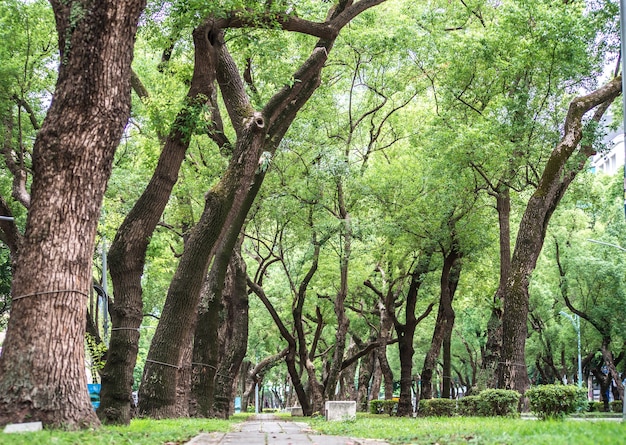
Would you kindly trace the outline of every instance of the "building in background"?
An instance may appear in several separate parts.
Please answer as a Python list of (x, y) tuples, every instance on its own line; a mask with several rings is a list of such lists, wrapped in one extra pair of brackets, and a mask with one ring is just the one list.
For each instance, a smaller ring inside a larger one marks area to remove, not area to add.
[(594, 172), (602, 172), (609, 175), (615, 175), (625, 163), (625, 152), (624, 135), (622, 129), (618, 129), (617, 131), (612, 131), (605, 137), (604, 142), (606, 149), (598, 153), (591, 158), (591, 170)]

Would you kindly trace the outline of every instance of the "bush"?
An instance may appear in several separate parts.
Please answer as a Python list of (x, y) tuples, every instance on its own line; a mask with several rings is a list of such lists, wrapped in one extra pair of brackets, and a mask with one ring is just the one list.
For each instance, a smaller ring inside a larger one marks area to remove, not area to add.
[(442, 399), (425, 399), (420, 401), (419, 411), (420, 415), (425, 416), (433, 416), (448, 417), (456, 415), (456, 399)]
[(481, 415), (481, 401), (480, 396), (476, 395), (462, 397), (458, 401), (458, 413), (462, 416), (477, 416)]
[(518, 408), (521, 395), (519, 392), (513, 390), (495, 389), (488, 389), (481, 392), (478, 396), (480, 402), (478, 412), (480, 415), (491, 416), (505, 416), (514, 417), (519, 416)]
[(604, 404), (603, 402), (595, 401), (589, 401), (588, 404), (587, 411), (590, 412), (604, 412), (605, 408), (604, 409)]
[(618, 413), (622, 413), (623, 411), (623, 402), (620, 400), (616, 400), (611, 402), (610, 403), (610, 408), (611, 412)]
[(537, 415), (541, 420), (550, 419), (561, 419), (583, 407), (587, 406), (587, 393), (586, 389), (571, 385), (542, 385), (530, 389), (525, 393), (529, 399), (531, 411)]
[(397, 409), (398, 399), (391, 399), (389, 400), (374, 400), (370, 401), (369, 410), (371, 414), (385, 414), (392, 415)]

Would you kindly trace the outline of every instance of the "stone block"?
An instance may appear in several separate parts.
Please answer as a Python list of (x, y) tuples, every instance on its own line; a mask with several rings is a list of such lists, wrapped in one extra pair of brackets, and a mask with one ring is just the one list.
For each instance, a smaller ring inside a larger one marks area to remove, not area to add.
[(13, 424), (7, 424), (4, 429), (4, 433), (14, 433), (31, 432), (42, 431), (42, 422), (38, 422), (33, 422)]
[(335, 421), (356, 420), (356, 401), (327, 401), (325, 404), (325, 414), (326, 420), (331, 421)]
[(297, 407), (292, 407), (290, 408), (292, 417), (301, 417), (303, 416), (303, 412), (302, 407), (296, 406)]

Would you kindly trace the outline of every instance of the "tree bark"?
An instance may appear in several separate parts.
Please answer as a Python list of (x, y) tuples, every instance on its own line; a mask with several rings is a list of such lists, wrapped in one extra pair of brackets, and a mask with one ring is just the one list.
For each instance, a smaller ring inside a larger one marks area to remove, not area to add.
[(350, 216), (346, 206), (343, 185), (343, 181), (340, 177), (337, 184), (337, 191), (339, 211), (339, 216), (342, 225), (342, 229), (340, 235), (343, 248), (340, 258), (340, 286), (334, 302), (334, 309), (337, 321), (337, 328), (335, 333), (334, 350), (333, 355), (328, 374), (328, 378), (325, 383), (325, 394), (328, 400), (335, 400), (335, 393), (338, 379), (344, 355), (347, 334), (349, 327), (349, 320), (346, 314), (345, 307), (345, 302), (348, 292), (348, 281), (349, 261), (351, 252), (352, 232)]
[[(400, 372), (400, 395), (397, 412), (397, 416), (408, 416), (412, 414), (413, 410), (412, 400), (413, 366), (413, 357), (414, 353), (413, 340), (416, 327), (420, 321), (430, 314), (433, 307), (432, 303), (423, 314), (418, 318), (415, 314), (418, 292), (430, 268), (430, 263), (432, 255), (432, 250), (428, 250), (423, 252), (417, 265), (411, 273), (411, 280), (406, 302), (406, 319), (404, 324), (399, 323), (394, 316), (394, 324), (398, 337), (399, 344)], [(386, 306), (389, 308), (393, 302), (389, 301)]]
[(525, 344), (527, 336), (527, 322), (529, 306), (528, 286), (530, 277), (542, 248), (548, 224), (552, 214), (572, 181), (583, 168), (587, 159), (593, 152), (593, 147), (585, 145), (579, 145), (583, 135), (583, 116), (592, 109), (598, 107), (593, 118), (598, 122), (611, 103), (621, 92), (621, 76), (592, 93), (575, 99), (571, 102), (565, 122), (563, 137), (552, 152), (547, 162), (536, 190), (530, 198), (520, 224), (511, 263), (511, 273), (508, 278), (504, 293), (503, 334), (503, 358), (498, 375), (499, 388), (512, 389), (524, 393), (530, 384), (525, 359)]
[(213, 413), (216, 417), (228, 419), (231, 413), (230, 408), (232, 404), (235, 388), (234, 384), (247, 349), (248, 329), (248, 311), (247, 274), (245, 264), (241, 256), (239, 244), (233, 252), (228, 270), (226, 290), (223, 296), (224, 318), (220, 340), (224, 345), (224, 353), (221, 358), (215, 379), (215, 391), (213, 407)]
[[(424, 363), (421, 376), (422, 386), (420, 400), (432, 398), (432, 377), (437, 365), (439, 354), (443, 343), (446, 338), (449, 340), (454, 326), (455, 314), (452, 304), (459, 278), (460, 268), (458, 264), (461, 254), (458, 250), (457, 242), (453, 242), (453, 248), (444, 257), (444, 262), (441, 275), (441, 281), (440, 298), (437, 319), (431, 342), (431, 346), (425, 357)], [(444, 369), (444, 380), (447, 375), (449, 390), (450, 368), (447, 373)], [(446, 396), (445, 392), (442, 397), (449, 398), (449, 391)]]
[(299, 111), (320, 84), (320, 74), (338, 33), (353, 17), (385, 0), (363, 0), (355, 4), (340, 2), (330, 15), (327, 21), (332, 27), (332, 32), (319, 40), (311, 55), (293, 75), (294, 82), (285, 86), (270, 99), (261, 112), (255, 112), (246, 94), (244, 84), (233, 59), (227, 51), (221, 26), (228, 26), (227, 22), (210, 17), (205, 23), (208, 29), (208, 39), (217, 55), (216, 76), (228, 114), (237, 135), (237, 139), (228, 169), (219, 182), (206, 197), (205, 209), (199, 222), (193, 230), (169, 289), (161, 320), (156, 330), (144, 371), (140, 393), (140, 413), (147, 414), (157, 417), (171, 417), (176, 395), (169, 387), (175, 380), (175, 373), (181, 354), (180, 346), (167, 339), (184, 338), (188, 324), (180, 321), (193, 319), (198, 304), (201, 284), (211, 259), (215, 254), (218, 240), (230, 231), (239, 231), (264, 178), (266, 168), (259, 163), (261, 153), (265, 151), (272, 156)]
[(144, 0), (96, 2), (50, 0), (56, 20), (61, 63), (54, 98), (35, 142), (33, 153), (33, 181), (26, 229), (15, 263), (12, 292), (12, 311), (0, 361), (0, 424), (40, 420), (46, 425), (71, 428), (95, 425), (99, 423), (91, 406), (85, 383), (84, 344), (86, 301), (91, 285), (91, 265), (95, 236), (103, 194), (111, 171), (113, 156), (130, 112), (130, 68), (138, 19), (144, 5)]
[(497, 214), (498, 212), (499, 232), (500, 271), (499, 278), (499, 285), (493, 299), (493, 304), (491, 314), (487, 328), (487, 341), (484, 349), (485, 353), (482, 360), (482, 370), (484, 374), (484, 384), (490, 388), (497, 388), (498, 378), (497, 369), (501, 359), (502, 344), (503, 340), (502, 335), (502, 324), (503, 300), (506, 284), (510, 273), (511, 261), (510, 218), (510, 189), (502, 184), (503, 189), (495, 193)]
[(215, 78), (215, 52), (211, 50), (206, 28), (201, 27), (193, 31), (195, 54), (194, 71), (185, 104), (179, 113), (165, 142), (156, 168), (148, 185), (119, 228), (109, 251), (108, 259), (114, 291), (114, 303), (110, 308), (112, 323), (109, 358), (103, 370), (101, 400), (98, 414), (103, 423), (118, 424), (129, 424), (131, 417), (131, 397), (134, 368), (138, 351), (139, 331), (143, 316), (142, 288), (141, 281), (144, 271), (145, 257), (150, 239), (161, 217), (178, 177), (178, 173), (188, 147), (194, 128), (189, 128), (190, 122), (194, 123), (198, 121), (194, 117), (213, 93)]
[(202, 293), (202, 300), (198, 308), (198, 319), (194, 335), (193, 347), (191, 395), (190, 406), (190, 416), (207, 417), (211, 415), (215, 389), (215, 376), (219, 362), (219, 342), (217, 338), (220, 322), (220, 316), (223, 308), (221, 296), (221, 292), (216, 292), (215, 281), (209, 278), (213, 275), (209, 273), (209, 277)]
[(371, 351), (368, 355), (364, 357), (360, 360), (358, 384), (356, 402), (357, 400), (357, 410), (361, 412), (368, 412), (368, 406), (370, 399), (370, 382), (373, 376), (377, 361), (379, 350), (377, 349)]

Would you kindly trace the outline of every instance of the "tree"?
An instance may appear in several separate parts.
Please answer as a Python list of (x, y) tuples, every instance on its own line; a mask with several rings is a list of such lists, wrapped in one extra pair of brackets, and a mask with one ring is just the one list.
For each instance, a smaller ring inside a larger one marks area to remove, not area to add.
[[(219, 244), (233, 246), (266, 173), (264, 164), (275, 151), (298, 112), (319, 85), (321, 70), (340, 30), (360, 13), (382, 2), (384, 0), (362, 0), (356, 3), (340, 2), (329, 13), (326, 22), (318, 24), (291, 16), (270, 15), (271, 21), (288, 30), (295, 30), (320, 38), (310, 56), (294, 74), (292, 83), (283, 87), (265, 105), (262, 111), (255, 111), (245, 90), (245, 83), (239, 74), (235, 63), (227, 48), (224, 36), (225, 29), (264, 23), (264, 17), (249, 19), (235, 14), (222, 19), (209, 17), (202, 26), (202, 33), (209, 42), (217, 60), (216, 75), (222, 96), (237, 138), (228, 167), (220, 182), (206, 196), (203, 214), (191, 233), (168, 293), (161, 320), (153, 341), (140, 389), (140, 411), (158, 417), (175, 416), (175, 392), (171, 385), (176, 379), (175, 373), (180, 364), (182, 348), (172, 338), (190, 338), (189, 330), (193, 323), (176, 324), (173, 320), (192, 320), (199, 301), (201, 286), (210, 262), (219, 248)], [(228, 254), (217, 260), (227, 262)], [(264, 151), (267, 158), (260, 158)]]
[[(167, 137), (162, 137), (163, 147), (159, 160), (149, 183), (118, 229), (108, 254), (109, 264), (114, 290), (114, 301), (110, 309), (113, 327), (110, 344), (110, 353), (103, 371), (101, 399), (101, 407), (98, 411), (100, 418), (107, 423), (129, 424), (131, 417), (131, 397), (133, 378), (133, 369), (135, 365), (140, 327), (143, 317), (142, 280), (149, 241), (169, 200), (188, 147), (199, 123), (201, 113), (207, 108), (216, 109), (215, 72), (215, 60), (206, 36), (206, 29), (200, 27), (194, 34), (194, 67), (189, 90), (182, 108), (179, 112)], [(147, 91), (140, 81), (137, 75), (133, 75), (133, 87), (140, 97), (148, 100)], [(215, 131), (216, 138), (222, 137), (218, 118), (215, 123), (207, 125), (207, 131)]]
[[(130, 67), (138, 18), (144, 6), (143, 0), (68, 3), (52, 0), (51, 4), (56, 20), (60, 58), (58, 78), (54, 96), (33, 148), (32, 182), (25, 234), (14, 247), (13, 259), (12, 310), (0, 364), (0, 424), (39, 419), (46, 424), (74, 428), (98, 424), (85, 387), (84, 342), (87, 297), (91, 287), (91, 262), (101, 202), (112, 165), (113, 156), (130, 112)], [(1, 227), (4, 233), (15, 237), (16, 227), (5, 221)], [(3, 210), (10, 210), (3, 199)]]
[(529, 200), (521, 220), (511, 263), (511, 273), (506, 284), (503, 319), (503, 337), (506, 341), (503, 348), (503, 362), (499, 369), (498, 382), (500, 387), (524, 392), (529, 385), (525, 359), (525, 346), (527, 335), (527, 325), (529, 298), (528, 289), (530, 277), (542, 248), (548, 224), (554, 211), (570, 184), (584, 167), (587, 160), (593, 153), (593, 134), (589, 135), (591, 139), (583, 141), (584, 131), (591, 132), (594, 126), (584, 128), (583, 117), (591, 110), (596, 109), (592, 121), (598, 123), (609, 105), (621, 93), (621, 76), (587, 95), (575, 98), (570, 104), (567, 116), (564, 123), (564, 134), (547, 161), (536, 190)]

